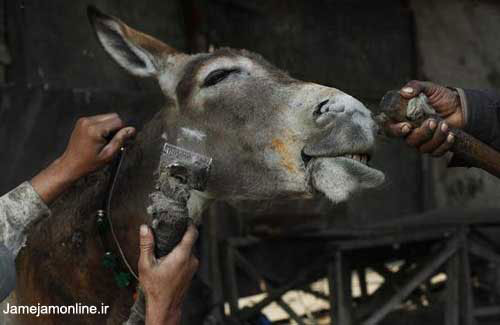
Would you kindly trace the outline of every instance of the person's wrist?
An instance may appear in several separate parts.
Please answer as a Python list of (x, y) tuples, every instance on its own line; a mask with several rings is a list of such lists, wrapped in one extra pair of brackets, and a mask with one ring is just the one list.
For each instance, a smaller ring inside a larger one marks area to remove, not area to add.
[(62, 180), (69, 183), (74, 183), (82, 177), (87, 173), (82, 172), (82, 168), (75, 163), (73, 159), (68, 158), (64, 154), (53, 162), (54, 165), (59, 171)]
[(170, 303), (166, 302), (157, 302), (150, 299), (146, 299), (147, 303), (146, 304), (146, 315), (147, 325), (175, 325), (179, 324), (181, 317), (181, 308), (171, 308)]
[(40, 197), (45, 203), (46, 205), (50, 205), (62, 193), (78, 179), (76, 175), (68, 169), (68, 168), (63, 159), (59, 158), (54, 161), (45, 169), (31, 179), (31, 184)]
[(464, 90), (460, 88), (455, 88), (455, 91), (457, 95), (457, 104), (456, 104), (460, 113), (461, 121), (461, 125), (460, 123), (459, 128), (464, 128), (467, 126), (468, 118), (468, 108)]
[(446, 119), (451, 127), (458, 128), (460, 129), (464, 127), (465, 124), (460, 97), (458, 92), (455, 89), (453, 90), (454, 94), (453, 103), (451, 104), (453, 108), (453, 113), (449, 116)]

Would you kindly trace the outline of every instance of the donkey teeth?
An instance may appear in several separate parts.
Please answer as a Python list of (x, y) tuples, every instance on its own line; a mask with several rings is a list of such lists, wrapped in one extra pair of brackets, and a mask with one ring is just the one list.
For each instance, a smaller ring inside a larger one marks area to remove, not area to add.
[(344, 154), (343, 157), (355, 160), (360, 162), (364, 164), (368, 164), (367, 163), (369, 159), (368, 155), (360, 154), (353, 154), (355, 155), (349, 154)]

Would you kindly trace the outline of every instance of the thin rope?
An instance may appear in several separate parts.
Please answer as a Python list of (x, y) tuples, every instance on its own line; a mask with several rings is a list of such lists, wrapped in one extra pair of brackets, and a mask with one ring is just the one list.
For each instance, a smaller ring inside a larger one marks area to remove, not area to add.
[(116, 171), (114, 175), (108, 198), (106, 211), (106, 215), (113, 239), (116, 245), (124, 263), (130, 272), (137, 281), (139, 281), (138, 277), (132, 268), (129, 262), (124, 253), (115, 233), (113, 223), (111, 217), (111, 203), (115, 187), (124, 158), (126, 149), (122, 146), (120, 149), (120, 156)]

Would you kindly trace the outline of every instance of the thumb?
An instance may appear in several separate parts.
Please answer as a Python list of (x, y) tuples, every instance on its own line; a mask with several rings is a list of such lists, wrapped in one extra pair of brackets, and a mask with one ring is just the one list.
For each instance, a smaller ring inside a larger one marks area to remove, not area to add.
[(408, 135), (412, 129), (412, 128), (411, 124), (402, 122), (404, 123), (388, 124), (386, 124), (384, 130), (385, 131), (385, 135), (392, 137), (404, 137)]
[(128, 140), (134, 137), (136, 132), (135, 128), (131, 127), (125, 127), (116, 133), (107, 145), (101, 150), (100, 155), (102, 159), (106, 161), (110, 161), (124, 144)]
[(154, 254), (154, 237), (151, 231), (147, 225), (143, 224), (140, 228), (140, 249), (139, 268), (147, 268), (151, 267), (155, 259)]
[(410, 80), (405, 86), (401, 88), (400, 92), (401, 96), (407, 99), (410, 99), (420, 94), (420, 93), (424, 93), (427, 97), (431, 97), (433, 95), (442, 87), (437, 85), (432, 82), (426, 81)]

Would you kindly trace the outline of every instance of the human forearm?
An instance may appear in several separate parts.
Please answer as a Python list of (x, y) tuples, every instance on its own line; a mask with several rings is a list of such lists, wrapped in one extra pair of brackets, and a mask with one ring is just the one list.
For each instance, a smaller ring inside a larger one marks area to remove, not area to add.
[(135, 133), (135, 129), (131, 127), (124, 127), (123, 123), (117, 114), (106, 114), (92, 117), (79, 119), (64, 153), (48, 167), (33, 178), (30, 183), (26, 182), (0, 198), (0, 241), (15, 257), (26, 240), (25, 231), (30, 224), (50, 214), (47, 206), (51, 203), (79, 178), (100, 168), (110, 162), (125, 142), (133, 137)]
[(49, 205), (56, 199), (81, 176), (77, 173), (73, 172), (64, 162), (62, 159), (58, 159), (34, 177), (31, 181), (32, 186), (46, 204)]
[[(430, 82), (413, 80), (407, 83), (399, 92), (402, 97), (409, 100), (423, 93), (427, 98), (428, 104), (433, 107), (439, 117), (439, 121), (432, 117), (423, 122), (419, 127), (414, 127), (408, 123), (395, 123), (389, 120), (384, 126), (384, 133), (390, 136), (403, 138), (408, 145), (415, 148), (421, 153), (436, 157), (440, 157), (449, 152), (455, 143), (455, 135), (453, 129), (461, 129), (495, 149), (500, 150), (500, 94), (492, 91), (471, 90), (447, 87)], [(469, 164), (458, 155), (454, 155), (449, 166), (454, 167), (465, 167)]]
[(176, 325), (180, 324), (181, 318), (182, 303), (186, 292), (190, 284), (192, 278), (198, 267), (198, 260), (192, 253), (193, 246), (198, 236), (198, 232), (194, 226), (190, 225), (183, 238), (179, 244), (166, 256), (160, 259), (156, 259), (154, 255), (154, 237), (152, 232), (146, 225), (142, 225), (140, 233), (141, 252), (139, 260), (139, 279), (142, 291), (144, 292), (146, 305), (146, 325)]
[[(76, 181), (81, 177), (97, 170), (110, 162), (127, 140), (133, 137), (135, 133), (135, 129), (131, 127), (124, 127), (123, 123), (117, 114), (106, 114), (83, 118), (78, 120), (70, 138), (67, 148), (60, 158), (56, 160), (48, 167), (33, 178), (31, 183), (37, 192), (48, 206), (61, 194)], [(113, 137), (110, 136), (115, 132)]]

